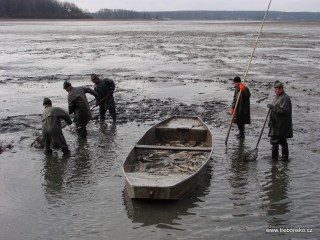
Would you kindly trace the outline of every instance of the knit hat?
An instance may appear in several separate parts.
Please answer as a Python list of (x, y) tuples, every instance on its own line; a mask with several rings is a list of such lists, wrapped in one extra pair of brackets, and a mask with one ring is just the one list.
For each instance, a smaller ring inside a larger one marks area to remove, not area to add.
[(241, 82), (241, 78), (238, 76), (236, 76), (233, 80), (234, 83)]
[(283, 88), (283, 84), (279, 81), (277, 79), (274, 83), (274, 88)]
[(97, 75), (93, 73), (92, 75), (91, 73), (91, 80), (99, 79), (98, 78), (98, 76)]
[(66, 80), (63, 84), (63, 88), (65, 89), (70, 86), (71, 86), (71, 83), (67, 81)]
[(52, 103), (50, 99), (48, 98), (44, 98), (43, 101), (43, 106), (50, 105), (52, 105)]

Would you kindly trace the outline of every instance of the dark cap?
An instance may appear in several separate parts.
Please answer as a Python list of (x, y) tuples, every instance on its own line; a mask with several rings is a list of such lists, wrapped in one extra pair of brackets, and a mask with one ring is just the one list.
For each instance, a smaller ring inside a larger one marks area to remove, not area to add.
[(71, 86), (71, 83), (67, 81), (66, 80), (63, 84), (63, 89), (65, 89), (70, 86)]
[(97, 75), (93, 73), (92, 75), (91, 73), (91, 80), (99, 79), (98, 78), (98, 76)]
[(238, 76), (236, 76), (233, 80), (234, 83), (241, 82), (241, 78)]
[(283, 84), (279, 81), (277, 79), (274, 83), (274, 88), (283, 88)]
[(52, 105), (52, 103), (50, 99), (48, 98), (44, 98), (43, 101), (43, 106), (50, 105)]

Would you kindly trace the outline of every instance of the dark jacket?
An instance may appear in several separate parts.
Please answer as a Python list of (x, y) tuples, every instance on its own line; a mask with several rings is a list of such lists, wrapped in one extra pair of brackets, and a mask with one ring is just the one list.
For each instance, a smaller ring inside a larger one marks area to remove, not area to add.
[(89, 88), (85, 87), (74, 87), (69, 91), (68, 95), (69, 113), (70, 114), (74, 113), (74, 121), (77, 127), (85, 127), (91, 118), (91, 112), (89, 104), (87, 99), (85, 93), (88, 93), (92, 95), (97, 99), (98, 97), (97, 93), (93, 90)]
[[(99, 98), (100, 106), (103, 105), (106, 109), (108, 108), (115, 109), (115, 104), (113, 96), (113, 93), (115, 89), (115, 84), (113, 80), (111, 79), (106, 78), (102, 80), (101, 80), (96, 84), (94, 89), (97, 94), (98, 94)], [(112, 110), (112, 112), (114, 111), (116, 110)]]
[(62, 130), (61, 123), (61, 119), (65, 120), (69, 125), (73, 123), (69, 116), (67, 112), (62, 109), (58, 107), (47, 106), (44, 110), (41, 119), (42, 117), (42, 133), (44, 142), (46, 149), (57, 148), (55, 149), (62, 148), (67, 148), (67, 146)]
[[(248, 88), (245, 85), (245, 91), (243, 92), (241, 92), (241, 94), (237, 108), (234, 116), (234, 120), (233, 122), (237, 124), (249, 124), (251, 123), (250, 112), (250, 100), (251, 94)], [(235, 87), (232, 105), (231, 108), (235, 108), (236, 103), (240, 89), (239, 87)]]
[(95, 85), (94, 89), (97, 93), (99, 97), (99, 100), (101, 100), (105, 97), (110, 94), (111, 96), (115, 89), (115, 84), (113, 80), (111, 79), (105, 78), (107, 79), (99, 80), (99, 82)]
[(274, 138), (280, 139), (291, 138), (293, 137), (292, 122), (292, 107), (290, 97), (284, 92), (278, 96), (276, 96), (272, 104), (274, 107), (270, 114), (268, 126), (269, 126), (269, 132), (268, 136)]

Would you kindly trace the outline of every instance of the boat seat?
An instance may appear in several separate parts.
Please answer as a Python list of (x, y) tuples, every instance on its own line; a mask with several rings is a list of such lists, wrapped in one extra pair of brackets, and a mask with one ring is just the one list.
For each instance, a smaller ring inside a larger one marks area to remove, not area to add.
[(135, 147), (139, 149), (145, 149), (162, 150), (167, 150), (184, 151), (200, 151), (211, 152), (212, 150), (212, 148), (210, 147), (186, 147), (170, 146), (166, 146), (148, 145), (142, 145), (136, 144)]

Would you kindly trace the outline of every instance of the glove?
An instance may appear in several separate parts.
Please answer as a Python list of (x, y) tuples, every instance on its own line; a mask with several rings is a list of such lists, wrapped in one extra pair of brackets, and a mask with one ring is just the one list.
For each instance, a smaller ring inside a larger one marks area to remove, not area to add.
[(271, 104), (268, 104), (267, 107), (268, 108), (271, 110), (275, 109), (273, 108), (275, 107)]
[(230, 113), (232, 116), (234, 112), (234, 108), (230, 108)]
[(243, 83), (241, 83), (240, 82), (239, 87), (242, 93), (243, 92), (245, 91), (245, 87)]

